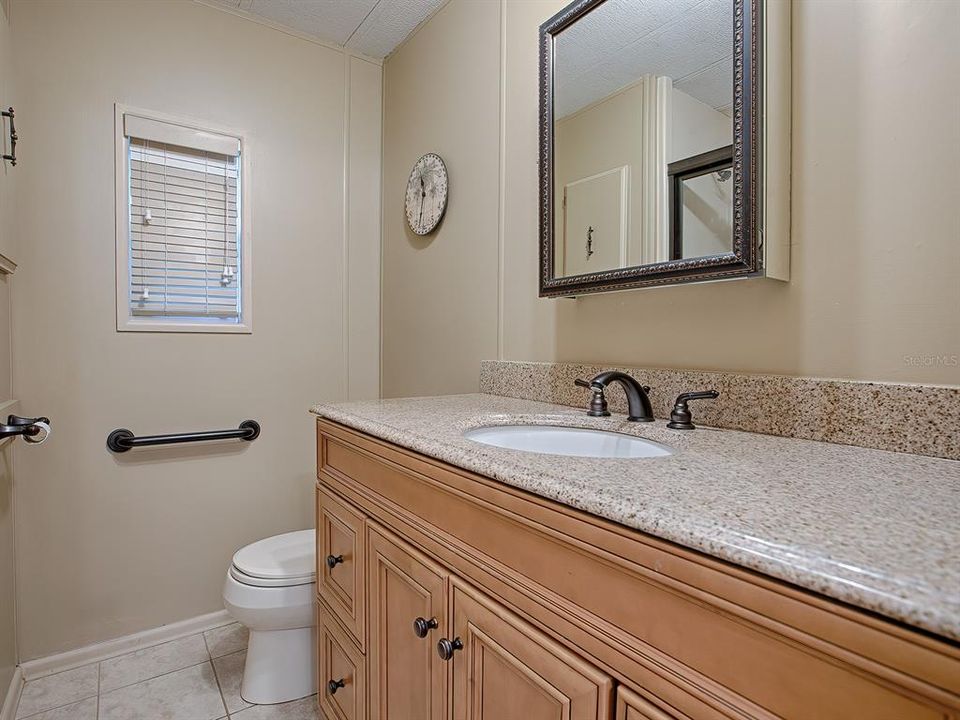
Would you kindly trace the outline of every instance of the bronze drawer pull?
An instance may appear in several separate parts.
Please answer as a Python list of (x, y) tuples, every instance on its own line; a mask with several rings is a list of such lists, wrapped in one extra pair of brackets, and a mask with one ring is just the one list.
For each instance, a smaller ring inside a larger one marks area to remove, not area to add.
[(345, 682), (342, 678), (336, 681), (332, 680), (328, 681), (327, 685), (327, 689), (330, 695), (336, 694), (337, 690), (345, 686)]
[(455, 651), (463, 649), (463, 644), (460, 638), (457, 637), (452, 641), (446, 638), (441, 639), (437, 645), (437, 650), (438, 654), (442, 660), (447, 661), (451, 660)]
[(336, 565), (344, 562), (344, 558), (343, 555), (328, 555), (325, 561), (327, 566), (329, 570), (333, 570)]
[(438, 628), (438, 622), (436, 618), (431, 618), (427, 620), (422, 617), (417, 617), (413, 623), (415, 635), (419, 638), (425, 638), (430, 630)]

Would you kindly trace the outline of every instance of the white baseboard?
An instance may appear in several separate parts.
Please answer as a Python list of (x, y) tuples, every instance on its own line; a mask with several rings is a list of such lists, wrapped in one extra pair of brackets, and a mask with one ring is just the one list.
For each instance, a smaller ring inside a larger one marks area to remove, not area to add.
[(14, 669), (14, 673), (0, 710), (0, 720), (14, 720), (15, 718), (20, 696), (24, 683), (24, 674), (19, 666)]
[[(229, 624), (235, 622), (225, 610), (212, 613), (181, 621), (122, 637), (39, 659), (28, 661), (21, 664), (22, 675), (25, 682), (104, 660)], [(6, 720), (6, 716), (0, 715), (0, 720)]]

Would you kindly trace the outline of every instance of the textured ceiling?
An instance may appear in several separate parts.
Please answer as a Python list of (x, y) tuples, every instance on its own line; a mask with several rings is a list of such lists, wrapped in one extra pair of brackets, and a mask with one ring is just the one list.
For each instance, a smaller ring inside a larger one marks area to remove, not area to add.
[(555, 109), (557, 117), (563, 117), (634, 83), (645, 74), (668, 76), (674, 81), (674, 87), (729, 115), (732, 96), (733, 3), (729, 0), (609, 0), (557, 36), (555, 47)]
[(321, 40), (343, 46), (374, 58), (385, 58), (423, 21), (444, 4), (447, 0), (203, 0), (204, 2), (263, 19), (275, 24)]

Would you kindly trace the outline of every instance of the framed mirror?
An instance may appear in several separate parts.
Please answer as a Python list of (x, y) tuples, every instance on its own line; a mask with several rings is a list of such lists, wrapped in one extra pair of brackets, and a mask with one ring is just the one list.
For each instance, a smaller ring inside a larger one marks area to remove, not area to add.
[[(540, 27), (540, 296), (563, 296), (768, 274), (786, 280), (785, 261), (765, 247), (766, 200), (776, 191), (772, 209), (778, 234), (776, 249), (788, 248), (788, 221), (781, 217), (789, 206), (789, 140), (775, 140), (767, 158), (769, 120), (789, 128), (789, 24), (789, 0), (576, 0)], [(781, 64), (769, 64), (778, 86), (770, 93), (765, 92), (765, 8), (769, 3), (778, 5), (771, 12)], [(768, 163), (780, 162), (771, 181)]]

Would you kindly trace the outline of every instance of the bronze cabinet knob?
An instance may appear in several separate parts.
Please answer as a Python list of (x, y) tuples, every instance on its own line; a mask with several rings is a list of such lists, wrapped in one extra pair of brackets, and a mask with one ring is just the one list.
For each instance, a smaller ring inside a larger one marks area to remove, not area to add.
[(336, 694), (337, 690), (345, 686), (345, 682), (343, 678), (335, 681), (333, 680), (328, 681), (327, 686), (328, 693), (332, 695)]
[(446, 638), (441, 639), (437, 645), (437, 651), (440, 658), (445, 661), (451, 660), (455, 651), (462, 650), (463, 648), (463, 644), (460, 638), (456, 637), (453, 641)]
[(332, 571), (336, 565), (344, 562), (344, 558), (343, 555), (328, 555), (325, 560), (327, 567)]
[(438, 622), (436, 618), (431, 618), (427, 620), (422, 617), (417, 617), (413, 623), (415, 635), (420, 638), (425, 638), (430, 630), (438, 628)]

